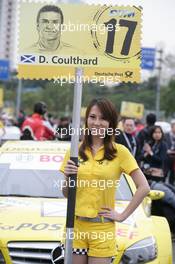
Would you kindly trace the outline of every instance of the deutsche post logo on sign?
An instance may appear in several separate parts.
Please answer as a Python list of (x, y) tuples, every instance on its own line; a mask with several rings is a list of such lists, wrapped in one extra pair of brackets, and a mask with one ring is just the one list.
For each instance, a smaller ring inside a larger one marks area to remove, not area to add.
[(79, 4), (48, 4), (32, 2), (20, 2), (20, 9), (19, 32), (19, 54), (18, 59), (19, 73), (19, 77), (26, 78), (35, 79), (52, 79), (59, 74), (61, 76), (73, 75), (75, 67), (82, 67), (85, 75), (91, 77), (110, 76), (113, 81), (140, 82), (140, 55), (141, 45), (140, 41), (141, 37), (141, 9), (134, 6), (107, 6)]

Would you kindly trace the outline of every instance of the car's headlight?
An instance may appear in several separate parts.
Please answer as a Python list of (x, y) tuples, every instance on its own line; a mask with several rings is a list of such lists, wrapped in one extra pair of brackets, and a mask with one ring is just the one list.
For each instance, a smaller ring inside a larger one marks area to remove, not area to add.
[(2, 264), (6, 264), (6, 263), (3, 256), (1, 250), (0, 253), (0, 263)]
[(154, 237), (148, 237), (148, 238), (141, 240), (131, 246), (125, 250), (124, 254), (121, 260), (120, 264), (133, 264), (142, 263), (146, 263), (153, 260), (157, 257), (157, 246)]

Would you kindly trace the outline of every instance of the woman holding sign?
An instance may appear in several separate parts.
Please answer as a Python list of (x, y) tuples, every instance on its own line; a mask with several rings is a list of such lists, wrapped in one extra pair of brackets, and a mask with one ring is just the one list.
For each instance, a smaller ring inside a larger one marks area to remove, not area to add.
[[(96, 99), (91, 102), (87, 108), (85, 122), (85, 132), (84, 138), (79, 147), (79, 167), (75, 166), (74, 162), (70, 160), (70, 151), (67, 152), (60, 170), (64, 173), (66, 182), (69, 183), (69, 175), (73, 174), (77, 174), (77, 189), (76, 200), (75, 219), (73, 249), (73, 264), (109, 264), (117, 253), (115, 233), (115, 222), (121, 222), (130, 216), (139, 205), (150, 190), (149, 186), (144, 176), (131, 153), (123, 146), (114, 142), (117, 123), (117, 114), (115, 108), (111, 102), (106, 99)], [(115, 212), (115, 192), (122, 172), (129, 174), (135, 183), (137, 190), (127, 208), (121, 213)], [(63, 191), (64, 195), (67, 196), (68, 184), (65, 184)]]

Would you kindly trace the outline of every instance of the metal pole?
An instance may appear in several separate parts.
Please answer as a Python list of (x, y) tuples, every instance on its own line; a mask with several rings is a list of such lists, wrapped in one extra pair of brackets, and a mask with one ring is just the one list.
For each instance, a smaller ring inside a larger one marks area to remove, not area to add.
[[(71, 139), (71, 155), (70, 153), (71, 158), (77, 165), (78, 163), (78, 149), (79, 139), (80, 117), (81, 106), (82, 90), (82, 84), (81, 80), (82, 74), (82, 68), (76, 68), (75, 78), (76, 76), (74, 91), (73, 110), (72, 127), (74, 132)], [(68, 193), (67, 215), (66, 222), (66, 236), (65, 255), (64, 264), (72, 264), (72, 245), (73, 241), (74, 219), (75, 212), (76, 192), (76, 181), (77, 175), (71, 175), (70, 177)]]
[(157, 120), (159, 120), (160, 116), (160, 92), (161, 86), (160, 88), (161, 76), (162, 64), (163, 60), (162, 59), (163, 55), (163, 51), (162, 49), (158, 51), (160, 54), (160, 58), (158, 59), (159, 61), (159, 66), (157, 67), (158, 71), (157, 81), (156, 92), (156, 112)]
[(21, 99), (22, 85), (22, 79), (18, 79), (17, 95), (16, 102), (16, 117), (17, 119), (20, 110), (21, 104)]

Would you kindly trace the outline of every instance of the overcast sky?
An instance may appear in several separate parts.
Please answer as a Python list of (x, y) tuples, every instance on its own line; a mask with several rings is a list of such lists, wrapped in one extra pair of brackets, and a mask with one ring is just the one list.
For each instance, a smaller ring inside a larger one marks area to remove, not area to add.
[(142, 6), (143, 10), (143, 21), (142, 46), (149, 47), (155, 47), (159, 46), (163, 47), (166, 53), (170, 52), (175, 54), (175, 0), (83, 0), (84, 2), (92, 4), (93, 2), (94, 4), (101, 3), (99, 4), (128, 5), (126, 4), (133, 5)]

